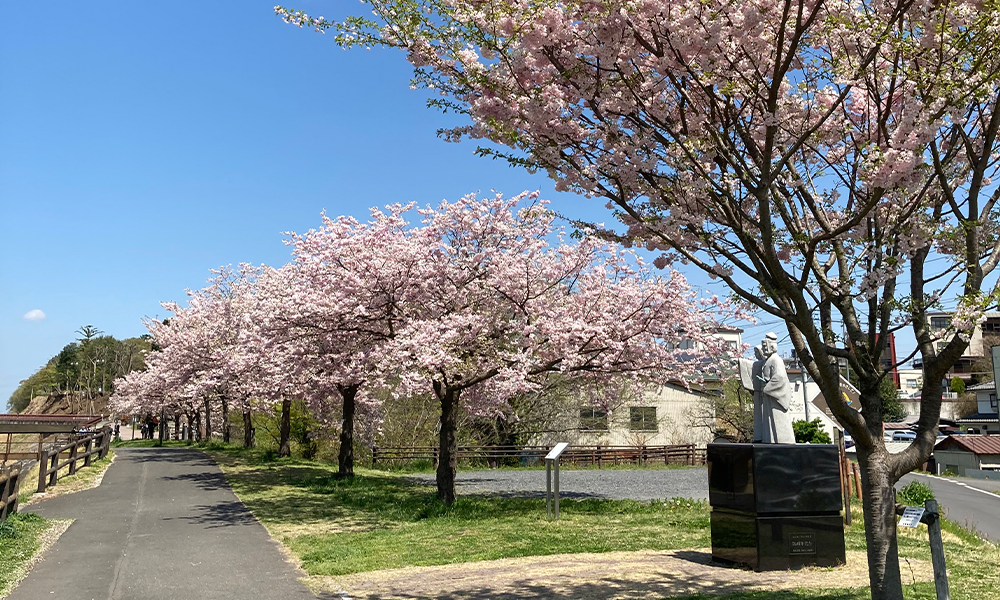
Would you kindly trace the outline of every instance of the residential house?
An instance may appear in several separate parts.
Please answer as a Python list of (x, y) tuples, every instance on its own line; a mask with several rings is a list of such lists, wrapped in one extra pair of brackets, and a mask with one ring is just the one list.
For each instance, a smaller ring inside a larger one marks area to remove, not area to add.
[(966, 415), (956, 420), (959, 426), (963, 432), (978, 434), (1000, 434), (1000, 412), (998, 408), (996, 385), (994, 381), (990, 381), (969, 386), (966, 391), (975, 393), (977, 400), (977, 412)]
[(549, 431), (539, 435), (531, 444), (547, 445), (565, 441), (575, 445), (639, 446), (682, 444), (695, 444), (702, 447), (713, 440), (713, 433), (709, 427), (694, 427), (695, 415), (704, 411), (706, 406), (710, 406), (713, 392), (688, 389), (676, 383), (649, 387), (638, 399), (625, 402), (608, 410), (596, 407), (580, 406), (575, 412), (567, 411), (558, 418)]
[(936, 468), (939, 474), (948, 472), (961, 476), (1000, 479), (1000, 436), (976, 435), (953, 435), (946, 438), (935, 446), (934, 453)]
[[(1000, 336), (1000, 312), (985, 312), (984, 320), (971, 336), (969, 345), (947, 374), (945, 381), (941, 382), (946, 389), (951, 379), (958, 377), (968, 384), (978, 382), (981, 374), (975, 372), (975, 364), (984, 357), (989, 355), (988, 341), (994, 337)], [(927, 314), (932, 330), (939, 332), (948, 328), (951, 322), (952, 312), (934, 312)], [(936, 342), (936, 348), (943, 348), (950, 340), (952, 336), (946, 335)], [(922, 365), (922, 358), (918, 357), (913, 360), (913, 369), (920, 369)]]

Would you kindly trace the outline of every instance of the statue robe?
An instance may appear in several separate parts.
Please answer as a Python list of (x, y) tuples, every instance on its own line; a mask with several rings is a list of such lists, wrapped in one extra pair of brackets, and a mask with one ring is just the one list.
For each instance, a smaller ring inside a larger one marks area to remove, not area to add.
[[(795, 440), (791, 417), (788, 412), (791, 396), (791, 387), (785, 368), (783, 359), (775, 352), (769, 355), (763, 362), (761, 369), (762, 386), (761, 395), (762, 428), (760, 442), (765, 443), (777, 443), (794, 444)], [(756, 415), (755, 409), (755, 439), (757, 434)]]
[(753, 434), (750, 442), (757, 443), (763, 442), (764, 437), (765, 424), (767, 421), (767, 417), (764, 412), (763, 388), (764, 384), (761, 378), (765, 360), (761, 346), (755, 346), (754, 351), (756, 360), (740, 358), (740, 376), (743, 387), (753, 393)]

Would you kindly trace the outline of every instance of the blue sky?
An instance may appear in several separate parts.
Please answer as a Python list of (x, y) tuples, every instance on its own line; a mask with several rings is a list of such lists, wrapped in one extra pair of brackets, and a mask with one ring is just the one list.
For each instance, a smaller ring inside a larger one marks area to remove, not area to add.
[[(274, 1), (236, 0), (201, 3), (53, 2), (5, 12), (0, 22), (0, 313), (0, 411), (19, 382), (76, 337), (76, 329), (88, 323), (119, 338), (143, 334), (142, 317), (163, 315), (159, 301), (184, 299), (184, 289), (202, 287), (212, 267), (241, 262), (283, 264), (289, 256), (280, 232), (316, 227), (321, 211), (366, 217), (368, 207), (399, 201), (437, 202), (475, 191), (540, 189), (558, 211), (574, 218), (611, 222), (603, 201), (555, 193), (548, 178), (474, 156), (475, 143), (447, 144), (436, 137), (437, 128), (457, 124), (456, 117), (425, 108), (425, 93), (409, 90), (410, 68), (400, 51), (342, 51), (326, 36), (285, 24), (273, 14)], [(338, 10), (364, 11), (362, 3), (322, 0), (295, 0), (290, 6), (334, 18)], [(770, 329), (785, 337), (783, 325), (768, 317), (744, 334), (754, 344)], [(687, 272), (691, 281), (723, 296), (727, 290), (696, 272)], [(24, 319), (30, 311), (44, 311), (44, 320)]]
[[(73, 338), (77, 329), (87, 323), (119, 338), (143, 334), (142, 316), (163, 315), (159, 301), (183, 298), (184, 289), (202, 287), (211, 267), (240, 262), (283, 264), (289, 255), (280, 232), (317, 226), (320, 211), (366, 217), (368, 206), (411, 200), (427, 203), (494, 188), (509, 194), (540, 188), (556, 209), (579, 219), (611, 220), (602, 201), (555, 194), (548, 179), (473, 156), (474, 143), (448, 144), (436, 138), (436, 129), (456, 121), (424, 106), (424, 94), (409, 89), (410, 69), (401, 53), (389, 51), (342, 51), (328, 37), (287, 25), (273, 14), (273, 2), (243, 0), (211, 3), (59, 2), (6, 11), (0, 22), (0, 324), (0, 411), (17, 385)], [(293, 6), (332, 17), (331, 5), (362, 11), (362, 4), (303, 1)], [(32, 309), (46, 313), (42, 321), (23, 318)]]

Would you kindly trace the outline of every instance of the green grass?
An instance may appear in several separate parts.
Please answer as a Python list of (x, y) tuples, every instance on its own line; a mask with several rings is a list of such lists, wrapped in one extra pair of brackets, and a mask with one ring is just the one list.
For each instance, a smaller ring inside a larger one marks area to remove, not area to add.
[[(439, 565), (482, 560), (564, 553), (701, 548), (710, 547), (709, 508), (705, 503), (679, 499), (653, 502), (563, 499), (559, 522), (546, 519), (543, 499), (474, 495), (461, 496), (451, 508), (436, 500), (434, 487), (420, 485), (407, 477), (359, 468), (356, 478), (337, 480), (335, 465), (291, 459), (276, 459), (264, 453), (218, 448), (213, 453), (235, 491), (271, 533), (296, 555), (309, 575), (337, 575), (406, 566)], [(945, 522), (945, 548), (951, 580), (952, 599), (978, 600), (991, 597), (1000, 586), (1000, 550), (954, 524)], [(733, 600), (862, 600), (870, 597), (866, 589), (847, 590), (801, 590), (789, 592), (743, 592), (714, 598)], [(900, 531), (900, 556), (930, 561), (926, 525)], [(853, 506), (854, 524), (846, 529), (847, 550), (865, 551), (865, 544), (860, 505)], [(933, 600), (936, 596), (931, 582), (906, 586), (906, 600)], [(688, 600), (702, 599), (710, 596), (691, 596)]]
[[(5, 597), (14, 583), (20, 579), (27, 563), (39, 548), (41, 535), (49, 527), (50, 522), (37, 515), (26, 513), (16, 513), (10, 516), (0, 527), (4, 529), (0, 534), (0, 597)], [(8, 525), (12, 526), (14, 533), (11, 535)]]

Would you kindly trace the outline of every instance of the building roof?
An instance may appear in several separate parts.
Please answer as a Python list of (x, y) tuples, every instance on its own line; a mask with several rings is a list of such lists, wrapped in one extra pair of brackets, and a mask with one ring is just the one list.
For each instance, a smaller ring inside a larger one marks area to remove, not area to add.
[(998, 417), (998, 413), (992, 412), (978, 412), (962, 417), (955, 422), (959, 423), (982, 422), (996, 422), (1000, 421), (1000, 417)]
[(966, 387), (966, 391), (995, 391), (996, 387), (994, 381), (989, 381), (980, 383)]
[(978, 455), (1000, 455), (1000, 436), (980, 435), (958, 435), (956, 436), (949, 436), (940, 442), (935, 446), (935, 450), (953, 450), (969, 452)]

